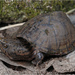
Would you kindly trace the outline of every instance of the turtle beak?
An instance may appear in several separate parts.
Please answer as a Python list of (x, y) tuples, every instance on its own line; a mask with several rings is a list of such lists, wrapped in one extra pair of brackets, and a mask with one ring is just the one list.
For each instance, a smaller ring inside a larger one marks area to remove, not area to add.
[(2, 45), (3, 46), (5, 46), (6, 43), (1, 41), (0, 42)]
[(3, 45), (5, 45), (7, 43), (3, 40), (5, 39), (0, 39), (0, 43)]
[(4, 47), (5, 43), (5, 41), (4, 43), (1, 39), (0, 42)]
[(0, 47), (7, 48), (7, 44), (3, 39), (1, 40), (0, 41)]
[(0, 44), (4, 45), (3, 39), (0, 39)]

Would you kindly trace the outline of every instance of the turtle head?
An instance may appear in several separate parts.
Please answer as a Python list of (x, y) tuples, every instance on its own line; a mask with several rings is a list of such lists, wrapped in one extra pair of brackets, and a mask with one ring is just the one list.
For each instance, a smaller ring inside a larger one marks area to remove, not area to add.
[[(38, 51), (34, 49), (30, 47), (30, 48), (23, 47), (25, 46), (18, 40), (8, 39), (2, 38), (4, 39), (0, 39), (0, 46), (1, 52), (2, 52), (11, 59), (14, 60), (21, 60), (32, 61), (32, 64), (37, 65), (39, 65), (42, 61), (44, 57), (42, 53), (40, 52), (36, 52)], [(27, 46), (29, 47), (28, 44)]]

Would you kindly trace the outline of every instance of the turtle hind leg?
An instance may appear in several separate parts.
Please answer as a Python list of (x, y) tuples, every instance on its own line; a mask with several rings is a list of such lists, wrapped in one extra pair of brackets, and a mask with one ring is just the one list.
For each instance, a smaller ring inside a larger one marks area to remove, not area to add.
[(38, 53), (37, 53), (35, 58), (32, 62), (32, 64), (36, 65), (37, 66), (41, 63), (44, 57), (44, 55), (40, 52)]

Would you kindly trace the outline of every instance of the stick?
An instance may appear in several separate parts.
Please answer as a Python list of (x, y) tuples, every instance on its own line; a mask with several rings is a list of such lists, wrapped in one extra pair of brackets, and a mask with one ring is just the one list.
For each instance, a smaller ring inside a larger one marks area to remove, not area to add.
[(21, 23), (10, 25), (9, 26), (1, 27), (0, 30), (4, 30), (10, 28), (20, 26), (21, 26), (26, 22), (22, 22), (24, 23)]
[(66, 14), (70, 14), (75, 11), (75, 9), (73, 9), (67, 12), (66, 13)]

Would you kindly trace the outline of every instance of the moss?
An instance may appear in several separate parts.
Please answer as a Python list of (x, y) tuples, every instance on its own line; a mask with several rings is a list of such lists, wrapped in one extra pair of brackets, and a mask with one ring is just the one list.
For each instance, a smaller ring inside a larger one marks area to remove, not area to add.
[(38, 15), (38, 14), (51, 12), (52, 11), (61, 11), (59, 10), (66, 12), (74, 8), (75, 8), (75, 1), (73, 0), (67, 1), (69, 0), (44, 0), (40, 2), (39, 1), (35, 2), (37, 1), (30, 2), (28, 3), (24, 1), (16, 1), (10, 2), (0, 1), (0, 22), (10, 23), (14, 23), (26, 21), (27, 19), (31, 19), (33, 17)]

